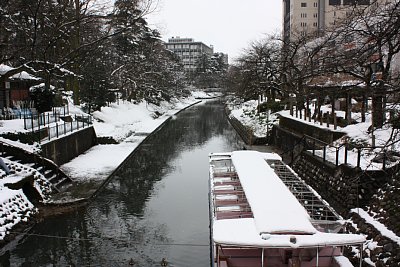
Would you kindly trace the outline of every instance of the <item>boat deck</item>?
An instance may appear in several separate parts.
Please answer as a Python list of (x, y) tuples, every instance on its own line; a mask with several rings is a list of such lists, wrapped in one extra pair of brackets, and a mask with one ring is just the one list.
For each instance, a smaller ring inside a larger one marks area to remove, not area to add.
[(217, 156), (213, 163), (213, 197), (213, 211), (217, 219), (227, 219), (248, 218), (252, 218), (253, 216), (251, 209), (244, 192), (237, 174), (229, 157), (225, 157)]

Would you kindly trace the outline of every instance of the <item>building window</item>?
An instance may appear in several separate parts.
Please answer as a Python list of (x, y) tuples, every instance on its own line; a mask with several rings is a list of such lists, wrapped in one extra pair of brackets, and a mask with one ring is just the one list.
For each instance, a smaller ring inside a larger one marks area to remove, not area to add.
[(318, 25), (317, 22), (314, 22), (313, 25), (315, 27), (319, 26)]
[(303, 3), (305, 2), (301, 3), (301, 7), (307, 7), (307, 3)]
[(301, 18), (307, 18), (307, 13), (301, 13)]
[(314, 18), (317, 18), (318, 16), (317, 12), (316, 14), (315, 12), (313, 15)]
[(336, 6), (341, 5), (341, 0), (329, 0), (329, 5), (334, 6)]
[(318, 3), (316, 2), (314, 2), (314, 7), (318, 7)]
[(343, 5), (355, 5), (356, 4), (356, 0), (343, 0)]

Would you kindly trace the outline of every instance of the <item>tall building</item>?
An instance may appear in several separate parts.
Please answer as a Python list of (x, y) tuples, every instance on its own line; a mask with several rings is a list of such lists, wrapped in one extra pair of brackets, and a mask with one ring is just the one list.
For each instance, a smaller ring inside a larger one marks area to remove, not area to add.
[(200, 58), (204, 55), (211, 57), (214, 52), (212, 46), (208, 46), (201, 42), (195, 42), (193, 38), (189, 38), (171, 37), (166, 44), (166, 48), (172, 51), (180, 57), (184, 66), (186, 72), (193, 72), (196, 68), (197, 63)]
[(345, 17), (356, 5), (369, 5), (371, 0), (283, 0), (283, 34), (285, 39), (290, 39), (294, 36), (318, 36), (322, 35), (325, 29), (335, 25), (338, 20)]

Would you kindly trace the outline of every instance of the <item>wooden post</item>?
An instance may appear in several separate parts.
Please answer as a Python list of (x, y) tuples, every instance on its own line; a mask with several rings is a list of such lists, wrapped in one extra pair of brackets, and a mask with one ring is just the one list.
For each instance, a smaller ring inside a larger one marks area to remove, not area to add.
[(338, 129), (337, 128), (337, 120), (336, 113), (333, 113), (333, 118), (334, 130)]
[(386, 168), (386, 162), (387, 158), (386, 155), (387, 151), (385, 150), (383, 150), (383, 156), (382, 169), (385, 170)]
[(293, 103), (291, 97), (289, 100), (290, 115), (293, 116), (294, 114), (293, 107)]
[(39, 135), (38, 140), (39, 138), (38, 143), (40, 144), (41, 135), (40, 132), (40, 122), (39, 120), (38, 127), (38, 137)]
[(330, 124), (330, 115), (328, 111), (327, 113), (327, 128), (329, 128)]
[(339, 148), (336, 147), (336, 166), (338, 166), (339, 158)]
[(313, 155), (315, 155), (315, 139), (313, 139)]
[(323, 124), (322, 111), (319, 111), (319, 117), (320, 125), (322, 125)]

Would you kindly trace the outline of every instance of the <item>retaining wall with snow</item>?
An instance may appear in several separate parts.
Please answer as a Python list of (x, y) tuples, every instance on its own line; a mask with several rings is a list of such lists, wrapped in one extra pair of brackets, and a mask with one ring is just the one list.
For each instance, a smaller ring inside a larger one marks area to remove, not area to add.
[(318, 192), (339, 212), (345, 216), (349, 210), (355, 207), (363, 207), (369, 205), (373, 196), (388, 180), (387, 174), (383, 171), (367, 172), (344, 164), (337, 166), (327, 161), (325, 162), (320, 158), (307, 151), (303, 151), (299, 157), (293, 162), (292, 167), (304, 180)]
[(43, 156), (54, 161), (57, 165), (61, 165), (68, 162), (72, 159), (80, 155), (93, 146), (97, 143), (96, 139), (96, 135), (95, 131), (93, 127), (88, 127), (80, 130), (53, 140), (48, 142), (41, 145), (42, 153)]

